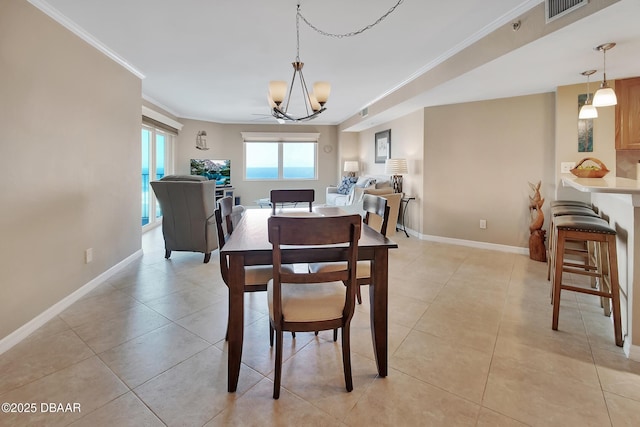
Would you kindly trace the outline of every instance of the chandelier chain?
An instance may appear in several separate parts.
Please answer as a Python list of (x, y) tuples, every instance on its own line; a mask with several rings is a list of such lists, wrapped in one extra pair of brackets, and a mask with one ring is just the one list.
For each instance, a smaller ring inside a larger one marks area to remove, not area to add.
[(398, 0), (396, 4), (393, 6), (384, 14), (374, 22), (356, 31), (345, 33), (340, 34), (330, 33), (326, 31), (320, 29), (314, 25), (305, 18), (300, 11), (300, 6), (298, 3), (297, 18), (296, 16), (297, 25), (299, 25), (298, 21), (298, 17), (302, 19), (307, 25), (315, 31), (324, 36), (336, 38), (342, 38), (355, 36), (360, 34), (372, 28), (378, 24), (382, 21), (388, 16), (395, 11), (398, 6), (404, 2), (404, 0)]

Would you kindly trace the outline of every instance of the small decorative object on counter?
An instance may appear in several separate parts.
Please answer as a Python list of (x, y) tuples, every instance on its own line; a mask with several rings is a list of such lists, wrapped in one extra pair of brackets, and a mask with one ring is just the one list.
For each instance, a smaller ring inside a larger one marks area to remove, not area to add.
[(588, 157), (578, 162), (574, 168), (569, 171), (576, 176), (582, 178), (601, 178), (605, 176), (609, 171), (606, 167), (603, 162), (596, 158)]
[(545, 237), (546, 230), (542, 229), (544, 221), (544, 215), (542, 209), (544, 201), (540, 194), (541, 180), (536, 184), (529, 183), (530, 186), (534, 193), (533, 196), (529, 196), (530, 202), (529, 208), (530, 210), (531, 222), (529, 227), (530, 231), (529, 245), (530, 253), (530, 258), (537, 261), (546, 262), (547, 260), (546, 256)]

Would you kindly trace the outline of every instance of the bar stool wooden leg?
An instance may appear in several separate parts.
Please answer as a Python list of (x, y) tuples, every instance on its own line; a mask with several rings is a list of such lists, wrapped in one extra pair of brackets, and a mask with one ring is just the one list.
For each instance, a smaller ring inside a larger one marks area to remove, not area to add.
[(561, 285), (564, 259), (565, 237), (566, 232), (563, 230), (556, 230), (555, 237), (555, 241), (554, 274), (554, 278), (552, 283), (553, 299), (552, 297), (553, 309), (552, 329), (557, 331), (558, 326), (561, 291)]
[(618, 274), (616, 239), (616, 235), (609, 235), (606, 240), (608, 264), (609, 268), (609, 273), (606, 277), (610, 280), (609, 287), (610, 290), (614, 328), (615, 340), (617, 346), (622, 346), (623, 344), (621, 323), (620, 302), (620, 296)]

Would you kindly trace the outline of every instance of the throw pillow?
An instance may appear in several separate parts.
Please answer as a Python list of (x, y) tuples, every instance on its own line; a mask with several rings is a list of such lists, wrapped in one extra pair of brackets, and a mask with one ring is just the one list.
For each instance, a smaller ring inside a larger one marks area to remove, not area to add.
[(363, 177), (358, 178), (357, 182), (355, 184), (356, 188), (357, 187), (363, 188), (368, 186), (369, 184), (370, 178), (366, 177), (363, 176)]
[(336, 191), (340, 194), (346, 195), (350, 193), (351, 189), (355, 184), (357, 181), (357, 177), (343, 177), (341, 182)]

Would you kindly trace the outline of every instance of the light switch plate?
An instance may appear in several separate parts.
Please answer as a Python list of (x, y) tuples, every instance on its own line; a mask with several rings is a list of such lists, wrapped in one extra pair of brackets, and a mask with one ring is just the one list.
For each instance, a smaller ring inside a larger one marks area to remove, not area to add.
[(570, 173), (570, 170), (574, 168), (576, 164), (575, 162), (561, 162), (561, 173)]

